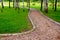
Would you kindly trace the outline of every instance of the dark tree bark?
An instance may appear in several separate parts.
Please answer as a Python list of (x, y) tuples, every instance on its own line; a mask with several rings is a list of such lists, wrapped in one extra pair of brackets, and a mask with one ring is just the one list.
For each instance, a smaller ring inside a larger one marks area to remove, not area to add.
[(1, 0), (1, 3), (2, 7), (1, 12), (3, 12), (4, 5), (3, 4), (3, 0)]
[(41, 0), (41, 9), (40, 10), (42, 11), (43, 4), (43, 0)]
[(55, 10), (54, 11), (58, 10), (57, 9), (57, 0), (55, 0)]
[(30, 0), (28, 1), (29, 5), (28, 3), (29, 6), (29, 9), (27, 10), (30, 10)]
[(9, 9), (10, 7), (10, 0), (9, 1)]
[(2, 5), (2, 9), (3, 7), (4, 9), (3, 0), (1, 0)]
[(28, 6), (28, 1), (30, 0), (27, 0), (27, 8)]
[(13, 1), (13, 9), (14, 7), (14, 0)]

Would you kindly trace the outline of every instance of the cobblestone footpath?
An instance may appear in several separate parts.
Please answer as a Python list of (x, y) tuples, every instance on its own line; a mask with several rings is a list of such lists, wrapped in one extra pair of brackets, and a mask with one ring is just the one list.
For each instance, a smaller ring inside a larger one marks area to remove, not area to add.
[(27, 34), (23, 34), (13, 35), (15, 36), (12, 35), (8, 36), (4, 36), (0, 37), (0, 40), (60, 40), (60, 26), (52, 22), (46, 18), (41, 14), (42, 13), (36, 10), (30, 10), (29, 15), (33, 22), (36, 28), (35, 30)]

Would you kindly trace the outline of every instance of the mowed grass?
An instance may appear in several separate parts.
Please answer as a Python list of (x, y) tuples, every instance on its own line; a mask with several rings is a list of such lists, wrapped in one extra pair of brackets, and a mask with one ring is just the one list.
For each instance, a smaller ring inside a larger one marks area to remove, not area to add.
[[(24, 9), (25, 11), (23, 12), (23, 9), (21, 8), (19, 9), (19, 12), (18, 12), (18, 9), (16, 10), (14, 8), (8, 8), (8, 7), (6, 7), (3, 9), (3, 12), (1, 12), (1, 10), (0, 10), (0, 35), (1, 33), (20, 33), (21, 32), (27, 31), (32, 29), (32, 26), (28, 18), (28, 10), (27, 9)], [(1, 9), (1, 8), (0, 9)]]
[(46, 13), (43, 11), (42, 10), (43, 14), (52, 19), (55, 21), (60, 23), (60, 3), (57, 4), (57, 11), (54, 11), (54, 9), (52, 9), (52, 3), (49, 3), (48, 8), (48, 13)]
[(59, 22), (60, 24), (60, 8), (57, 8), (57, 11), (52, 10), (50, 6), (48, 12), (48, 13), (43, 12), (44, 14), (55, 21)]

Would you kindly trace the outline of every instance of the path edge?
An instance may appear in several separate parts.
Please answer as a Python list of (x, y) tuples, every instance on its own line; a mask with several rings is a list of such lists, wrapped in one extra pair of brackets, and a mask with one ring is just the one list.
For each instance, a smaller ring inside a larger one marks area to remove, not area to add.
[(50, 21), (54, 23), (59, 26), (60, 26), (60, 23), (50, 18), (45, 15), (40, 11), (38, 12), (42, 13), (40, 14), (49, 20)]
[(35, 26), (29, 14), (30, 14), (30, 10), (28, 13), (28, 17), (32, 25), (32, 29), (28, 31), (20, 33), (12, 33), (4, 34), (0, 34), (0, 36), (12, 36), (19, 35), (28, 34), (34, 31), (35, 30)]

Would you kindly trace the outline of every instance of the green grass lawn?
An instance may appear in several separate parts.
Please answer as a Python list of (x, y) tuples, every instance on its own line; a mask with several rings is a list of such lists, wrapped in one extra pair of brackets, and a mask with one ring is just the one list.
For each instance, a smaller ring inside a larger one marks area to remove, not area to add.
[(50, 6), (48, 12), (49, 13), (44, 13), (43, 11), (43, 13), (50, 18), (60, 23), (60, 8), (57, 8), (57, 11), (52, 10)]
[[(32, 29), (32, 26), (28, 18), (28, 10), (26, 8), (25, 11), (23, 12), (23, 9), (21, 7), (18, 13), (18, 9), (16, 10), (12, 8), (8, 8), (8, 7), (6, 7), (3, 9), (3, 12), (1, 12), (1, 10), (0, 10), (0, 33), (20, 33), (21, 32), (27, 31)], [(1, 9), (1, 8), (0, 9)]]

